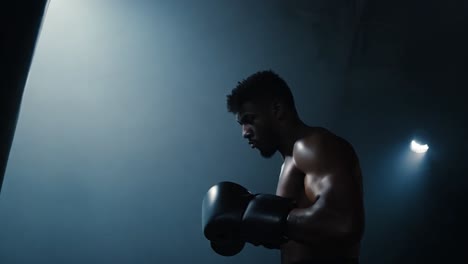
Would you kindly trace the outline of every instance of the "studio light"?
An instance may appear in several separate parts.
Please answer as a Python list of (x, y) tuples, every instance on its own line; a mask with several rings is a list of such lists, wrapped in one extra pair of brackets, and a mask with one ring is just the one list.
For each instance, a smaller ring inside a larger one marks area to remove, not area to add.
[(412, 140), (411, 143), (410, 147), (413, 152), (418, 153), (424, 153), (428, 151), (429, 147), (427, 144), (421, 144), (417, 142), (414, 140)]

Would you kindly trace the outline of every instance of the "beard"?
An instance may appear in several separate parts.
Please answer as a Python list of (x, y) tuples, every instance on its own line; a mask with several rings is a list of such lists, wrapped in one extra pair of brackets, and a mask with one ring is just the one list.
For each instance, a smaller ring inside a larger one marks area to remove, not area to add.
[(277, 140), (276, 139), (278, 138), (274, 132), (273, 133), (274, 129), (272, 128), (268, 129), (265, 130), (267, 131), (271, 131), (266, 135), (269, 135), (265, 137), (261, 137), (259, 148), (258, 148), (262, 157), (267, 159), (273, 157), (276, 152), (277, 152), (278, 148), (277, 143), (276, 145)]
[(266, 159), (273, 157), (276, 152), (276, 149), (272, 149), (274, 148), (267, 150), (263, 149), (259, 149), (260, 151), (260, 153), (263, 158), (268, 158)]

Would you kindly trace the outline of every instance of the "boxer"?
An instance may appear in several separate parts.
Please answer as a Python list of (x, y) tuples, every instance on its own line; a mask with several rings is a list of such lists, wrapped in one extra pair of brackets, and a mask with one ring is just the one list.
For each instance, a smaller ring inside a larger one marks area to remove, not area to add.
[(281, 250), (281, 264), (359, 263), (360, 245), (364, 230), (364, 211), (362, 177), (358, 157), (350, 143), (326, 129), (307, 125), (299, 117), (291, 90), (285, 81), (277, 74), (272, 71), (260, 71), (239, 82), (227, 97), (227, 107), (229, 112), (234, 114), (242, 130), (242, 135), (251, 147), (259, 152), (262, 157), (269, 158), (279, 151), (283, 161), (279, 175), (276, 194), (257, 194), (236, 183), (230, 182), (220, 182), (209, 189), (202, 203), (202, 225), (204, 234), (211, 244), (212, 249), (220, 255), (232, 256), (240, 252), (246, 243)]

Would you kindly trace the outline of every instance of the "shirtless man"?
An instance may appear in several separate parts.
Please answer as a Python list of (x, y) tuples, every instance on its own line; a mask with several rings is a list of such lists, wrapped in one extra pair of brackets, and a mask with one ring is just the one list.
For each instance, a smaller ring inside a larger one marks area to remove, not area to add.
[(203, 201), (202, 212), (202, 225), (205, 236), (209, 240), (214, 251), (221, 255), (232, 256), (240, 252), (246, 242), (253, 244), (281, 250), (281, 264), (359, 263), (360, 243), (364, 230), (364, 213), (362, 179), (358, 158), (352, 146), (345, 140), (322, 128), (308, 126), (301, 121), (297, 113), (291, 91), (285, 81), (272, 71), (262, 71), (256, 73), (239, 83), (227, 98), (228, 111), (235, 114), (242, 129), (242, 134), (252, 148), (257, 149), (263, 157), (270, 158), (278, 151), (284, 158), (275, 194), (254, 194), (238, 184), (230, 182), (222, 182), (210, 188)]

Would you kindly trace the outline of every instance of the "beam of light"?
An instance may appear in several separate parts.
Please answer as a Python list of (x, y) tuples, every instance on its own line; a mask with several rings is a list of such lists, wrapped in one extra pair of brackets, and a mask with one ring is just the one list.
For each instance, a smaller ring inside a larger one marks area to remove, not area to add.
[(412, 140), (411, 143), (410, 147), (413, 152), (418, 153), (424, 153), (428, 151), (429, 147), (427, 144), (421, 144), (417, 142), (414, 140)]

